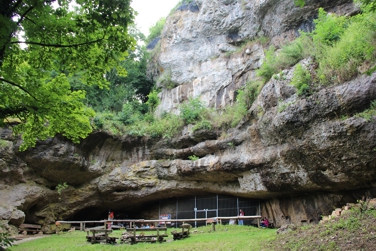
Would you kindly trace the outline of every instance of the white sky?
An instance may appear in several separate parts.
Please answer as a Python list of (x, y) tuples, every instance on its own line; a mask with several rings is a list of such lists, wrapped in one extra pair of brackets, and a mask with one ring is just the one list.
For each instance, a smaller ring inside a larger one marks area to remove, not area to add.
[(132, 0), (131, 6), (134, 10), (138, 12), (138, 14), (135, 19), (135, 23), (142, 33), (147, 37), (149, 33), (149, 28), (153, 25), (162, 17), (166, 17), (170, 13), (171, 9), (175, 7), (180, 0)]

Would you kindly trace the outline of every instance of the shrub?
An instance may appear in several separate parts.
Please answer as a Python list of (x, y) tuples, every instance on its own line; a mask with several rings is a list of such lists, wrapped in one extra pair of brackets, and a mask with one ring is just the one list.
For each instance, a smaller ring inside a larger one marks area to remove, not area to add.
[(147, 38), (146, 39), (146, 44), (150, 43), (151, 41), (160, 36), (164, 27), (166, 20), (166, 19), (167, 18), (163, 17), (159, 19), (154, 25), (149, 28), (149, 34)]
[(212, 129), (212, 125), (210, 121), (208, 120), (202, 119), (204, 120), (199, 121), (193, 128), (193, 131), (200, 130), (200, 129), (204, 129), (208, 130)]
[(193, 98), (195, 99), (190, 99), (189, 101), (182, 104), (180, 110), (181, 116), (185, 123), (187, 124), (191, 124), (196, 121), (197, 121), (201, 112), (205, 109), (202, 103), (199, 99), (200, 98)]
[[(341, 39), (333, 46), (328, 46), (319, 58), (319, 64), (318, 75), (321, 82), (327, 84), (334, 83), (338, 83), (349, 80), (360, 73), (365, 72), (372, 65), (376, 58), (375, 52), (376, 40), (376, 18), (372, 15), (367, 13), (352, 18), (351, 22), (343, 33)], [(367, 63), (368, 62), (369, 66), (367, 69)], [(363, 70), (361, 66), (365, 66)]]
[(156, 108), (160, 103), (160, 100), (158, 96), (158, 92), (155, 90), (153, 90), (153, 91), (149, 93), (147, 102), (146, 103), (149, 109), (150, 114), (151, 113), (155, 113), (154, 112)]
[(139, 111), (136, 103), (131, 102), (123, 105), (123, 108), (121, 112), (118, 116), (119, 121), (123, 122), (125, 125), (132, 124), (142, 119), (142, 115), (140, 111)]
[(262, 77), (265, 82), (270, 79), (273, 75), (278, 73), (282, 70), (292, 66), (304, 58), (308, 56), (312, 55), (313, 49), (313, 45), (308, 35), (303, 32), (300, 37), (290, 43), (285, 45), (278, 51), (275, 50), (274, 46), (271, 46), (265, 53), (265, 61), (257, 71), (257, 76)]
[(293, 77), (290, 83), (292, 85), (296, 88), (297, 88), (297, 94), (300, 96), (305, 95), (309, 93), (309, 85), (311, 81), (311, 76), (308, 70), (304, 68), (301, 64), (297, 64), (296, 68), (295, 69)]
[(371, 104), (370, 108), (362, 112), (355, 115), (357, 117), (361, 117), (367, 120), (368, 122), (371, 121), (374, 116), (376, 116), (376, 100), (374, 100)]
[(328, 14), (323, 8), (319, 8), (318, 14), (318, 18), (314, 20), (315, 25), (315, 29), (312, 37), (315, 44), (319, 44), (321, 43), (327, 45), (332, 46), (339, 41), (341, 37), (345, 30), (345, 27), (347, 23), (346, 17), (342, 16), (338, 16), (332, 13)]
[(184, 125), (184, 121), (183, 120), (180, 116), (172, 114), (167, 114), (161, 119), (157, 119), (152, 123), (147, 126), (145, 132), (149, 135), (155, 137), (157, 137), (170, 138), (179, 133), (182, 129)]
[(104, 123), (103, 119), (99, 116), (95, 116), (93, 120), (94, 126), (96, 129), (102, 129), (104, 125)]
[(193, 156), (189, 156), (188, 158), (193, 161), (197, 160), (200, 158), (198, 156), (192, 155)]
[(251, 81), (246, 83), (245, 87), (239, 90), (238, 89), (238, 94), (236, 100), (235, 108), (233, 112), (234, 112), (234, 116), (233, 120), (231, 124), (232, 127), (236, 126), (240, 121), (247, 113), (248, 109), (252, 106), (253, 102), (255, 101), (263, 86), (264, 85), (262, 81), (256, 81)]
[(14, 239), (9, 237), (8, 233), (0, 233), (0, 250), (6, 250), (6, 248), (12, 246), (12, 244), (14, 241)]
[(271, 78), (273, 74), (274, 74), (279, 71), (276, 69), (275, 60), (274, 62), (275, 56), (275, 48), (274, 46), (270, 46), (265, 52), (265, 58), (263, 63), (259, 69), (257, 71), (257, 76), (259, 76), (261, 77), (266, 81)]

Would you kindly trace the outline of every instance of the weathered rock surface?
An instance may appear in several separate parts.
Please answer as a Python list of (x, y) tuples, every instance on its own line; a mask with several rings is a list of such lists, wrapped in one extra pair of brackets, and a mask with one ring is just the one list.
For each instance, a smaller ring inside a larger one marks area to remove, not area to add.
[[(179, 104), (189, 99), (199, 97), (202, 102), (211, 107), (222, 108), (234, 102), (236, 91), (255, 75), (255, 71), (261, 64), (264, 57), (263, 47), (256, 39), (263, 36), (272, 37), (272, 42), (277, 45), (297, 37), (299, 28), (306, 31), (313, 29), (313, 19), (317, 14), (318, 7), (323, 7), (328, 11), (343, 14), (350, 14), (356, 10), (351, 0), (321, 1), (307, 1), (304, 8), (296, 7), (293, 0), (276, 1), (272, 0), (255, 1), (243, 0), (217, 0), (213, 1), (197, 0), (188, 4), (184, 4), (168, 18), (160, 40), (159, 56), (150, 67), (150, 73), (162, 91), (160, 95), (161, 103), (157, 109), (157, 113), (161, 115), (163, 111), (179, 113)], [(255, 43), (244, 44), (254, 39)]]
[[(291, 223), (318, 222), (320, 216), (330, 213), (333, 208), (360, 197), (366, 193), (375, 194), (376, 171), (375, 152), (376, 144), (375, 119), (368, 121), (356, 114), (369, 108), (371, 101), (376, 100), (376, 75), (359, 77), (349, 82), (330, 87), (322, 87), (309, 97), (298, 97), (294, 88), (289, 84), (294, 68), (283, 72), (285, 79), (272, 79), (267, 83), (241, 123), (221, 136), (221, 132), (200, 130), (193, 132), (189, 125), (178, 137), (171, 139), (137, 138), (127, 137), (117, 138), (102, 132), (95, 132), (79, 144), (73, 144), (60, 136), (39, 143), (36, 147), (25, 152), (16, 151), (19, 143), (6, 128), (0, 130), (0, 220), (19, 226), (23, 221), (47, 225), (59, 220), (100, 218), (108, 209), (133, 211), (143, 215), (150, 212), (143, 205), (151, 205), (161, 199), (204, 194), (225, 194), (261, 200), (263, 214), (274, 221), (275, 226)], [(340, 10), (351, 1), (307, 1), (307, 6), (302, 9), (292, 6), (293, 1), (239, 1), (231, 0), (205, 1), (201, 0), (184, 5), (169, 18), (161, 39), (161, 52), (155, 72), (170, 72), (177, 87), (170, 90), (165, 87), (162, 92), (162, 102), (158, 111), (176, 111), (179, 104), (190, 97), (199, 96), (207, 104), (218, 108), (232, 102), (235, 91), (254, 75), (254, 71), (263, 61), (263, 49), (259, 43), (252, 43), (240, 53), (224, 54), (236, 50), (237, 43), (263, 34), (273, 36), (276, 41), (288, 33), (293, 31), (314, 15), (317, 6), (322, 5)], [(70, 185), (59, 194), (55, 187), (65, 182)], [(201, 158), (195, 161), (188, 160), (193, 154)]]
[[(287, 216), (294, 223), (319, 220), (320, 216), (334, 205), (350, 200), (375, 187), (376, 171), (374, 150), (376, 146), (375, 123), (353, 115), (368, 108), (372, 100), (376, 99), (376, 75), (362, 76), (345, 84), (323, 89), (307, 98), (299, 99), (294, 90), (288, 83), (290, 74), (286, 73), (286, 80), (280, 81), (273, 79), (265, 86), (244, 120), (223, 139), (210, 132), (191, 132), (174, 139), (157, 141), (144, 138), (114, 138), (104, 133), (94, 133), (77, 146), (59, 137), (41, 143), (35, 148), (22, 153), (17, 152), (8, 138), (2, 152), (4, 164), (1, 170), (2, 174), (7, 173), (12, 163), (19, 163), (18, 167), (14, 166), (15, 181), (2, 180), (0, 200), (7, 203), (8, 212), (2, 213), (0, 217), (18, 224), (23, 215), (10, 216), (9, 212), (20, 210), (26, 213), (26, 220), (41, 223), (50, 223), (58, 219), (69, 219), (86, 210), (98, 211), (98, 215), (108, 208), (135, 210), (145, 203), (152, 203), (161, 199), (205, 193), (226, 194), (263, 200), (263, 212), (278, 225), (285, 223), (282, 216)], [(67, 182), (70, 186), (59, 195), (54, 188), (60, 182)], [(278, 112), (278, 106), (282, 103), (289, 104), (284, 111)], [(200, 160), (192, 161), (187, 159), (192, 155), (200, 156)], [(64, 173), (64, 163), (69, 167)]]

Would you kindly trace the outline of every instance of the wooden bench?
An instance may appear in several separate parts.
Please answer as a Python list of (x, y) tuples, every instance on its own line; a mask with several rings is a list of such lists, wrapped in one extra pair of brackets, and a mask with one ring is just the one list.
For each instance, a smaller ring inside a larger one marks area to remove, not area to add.
[(43, 234), (43, 232), (41, 230), (41, 225), (33, 224), (21, 224), (18, 230), (19, 230), (19, 233), (26, 235), (29, 233), (34, 234)]
[[(161, 243), (166, 241), (163, 237), (168, 237), (167, 232), (167, 228), (165, 227), (157, 227), (155, 228), (126, 228), (127, 232), (123, 233), (121, 240), (121, 243), (124, 243), (135, 244), (139, 242), (147, 242), (156, 243), (157, 241)], [(152, 231), (155, 233), (151, 233), (145, 234), (145, 232), (150, 232)], [(161, 233), (160, 231), (165, 231)]]
[(182, 224), (180, 228), (181, 228), (181, 231), (179, 231), (175, 230), (170, 233), (173, 235), (173, 239), (176, 240), (180, 240), (180, 239), (189, 237), (190, 232), (190, 228), (193, 227), (189, 224), (185, 224), (187, 223), (183, 224)]
[[(113, 230), (103, 229), (90, 229), (87, 231), (87, 235), (86, 237), (87, 241), (92, 243), (93, 244), (103, 242), (110, 244), (116, 244), (116, 239), (119, 239), (116, 237), (112, 237), (107, 235), (113, 232), (111, 231)], [(91, 233), (93, 235), (90, 235), (90, 231)]]

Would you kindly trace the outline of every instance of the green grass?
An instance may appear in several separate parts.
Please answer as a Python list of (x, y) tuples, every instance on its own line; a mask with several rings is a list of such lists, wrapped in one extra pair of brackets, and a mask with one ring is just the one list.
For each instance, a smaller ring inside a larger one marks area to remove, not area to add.
[[(83, 250), (148, 250), (159, 251), (172, 250), (186, 251), (227, 250), (263, 250), (265, 242), (275, 239), (276, 233), (276, 229), (259, 229), (254, 227), (242, 226), (216, 225), (216, 232), (209, 232), (212, 226), (200, 227), (196, 229), (191, 229), (191, 233), (190, 237), (180, 240), (173, 241), (172, 236), (170, 233), (173, 229), (168, 229), (168, 235), (166, 243), (156, 243), (152, 244), (146, 243), (139, 243), (134, 245), (124, 244), (108, 245), (110, 244), (91, 244), (85, 240), (86, 233), (78, 231), (51, 236), (22, 243), (8, 249), (14, 251), (20, 250), (25, 251), (49, 251), (70, 250), (68, 251)], [(109, 236), (115, 236), (120, 237), (123, 230), (117, 230)], [(197, 233), (192, 232), (197, 229)]]

